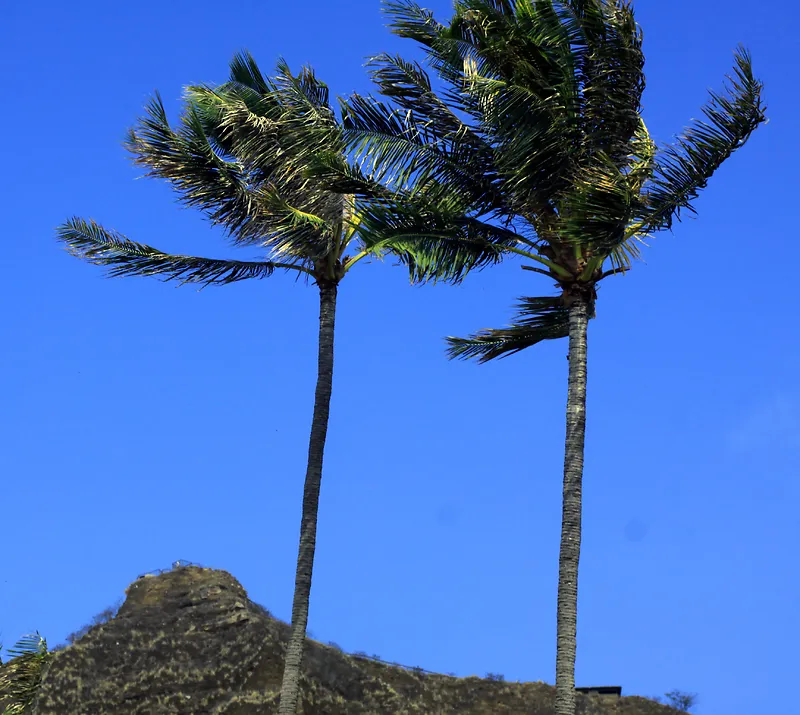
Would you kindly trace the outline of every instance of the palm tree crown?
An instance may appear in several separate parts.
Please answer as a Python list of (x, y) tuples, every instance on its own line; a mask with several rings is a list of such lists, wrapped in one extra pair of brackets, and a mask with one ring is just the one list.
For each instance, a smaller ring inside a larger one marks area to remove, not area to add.
[[(184, 112), (176, 129), (171, 128), (161, 98), (157, 93), (125, 143), (136, 165), (146, 168), (146, 175), (168, 180), (184, 204), (201, 210), (212, 223), (221, 225), (237, 247), (258, 246), (269, 250), (268, 260), (254, 261), (226, 260), (169, 254), (129, 239), (90, 220), (75, 217), (58, 229), (58, 235), (72, 253), (108, 269), (108, 275), (158, 275), (165, 280), (218, 285), (246, 279), (269, 277), (277, 269), (297, 272), (318, 281), (338, 282), (353, 265), (365, 257), (393, 254), (412, 267), (412, 278), (419, 281), (445, 278), (459, 280), (464, 273), (464, 260), (454, 272), (447, 263), (448, 250), (456, 252), (463, 243), (477, 244), (457, 238), (442, 240), (455, 248), (440, 248), (439, 259), (423, 271), (414, 263), (413, 246), (379, 233), (373, 225), (361, 225), (363, 198), (333, 190), (309, 174), (309, 159), (343, 166), (345, 159), (339, 121), (329, 102), (329, 90), (308, 67), (295, 76), (282, 60), (274, 78), (265, 78), (248, 52), (233, 59), (229, 81), (216, 89), (206, 86), (187, 87)], [(496, 251), (476, 249), (472, 267), (495, 261)]]
[[(451, 339), (450, 356), (475, 357), (483, 361), (516, 352), (542, 340), (566, 337), (571, 296), (585, 294), (594, 315), (595, 286), (601, 279), (628, 269), (643, 240), (658, 230), (669, 229), (684, 210), (693, 211), (692, 202), (714, 172), (765, 118), (760, 83), (753, 76), (749, 53), (740, 47), (736, 52), (734, 73), (726, 93), (712, 93), (702, 121), (695, 121), (673, 145), (658, 149), (641, 116), (641, 97), (645, 86), (641, 31), (626, 0), (457, 0), (451, 22), (441, 25), (432, 13), (407, 0), (385, 2), (393, 32), (421, 44), (436, 80), (434, 85), (423, 64), (384, 54), (370, 60), (372, 77), (390, 104), (359, 95), (351, 96), (344, 113), (345, 142), (384, 184), (402, 189), (402, 201), (372, 201), (365, 222), (418, 248), (417, 262), (425, 266), (427, 239), (435, 246), (442, 236), (488, 242), (507, 255), (519, 255), (534, 263), (523, 267), (555, 279), (561, 295), (521, 299), (517, 323), (507, 329), (484, 331), (470, 340)], [(346, 170), (316, 170), (335, 188), (377, 198), (374, 182), (355, 177), (356, 167)]]

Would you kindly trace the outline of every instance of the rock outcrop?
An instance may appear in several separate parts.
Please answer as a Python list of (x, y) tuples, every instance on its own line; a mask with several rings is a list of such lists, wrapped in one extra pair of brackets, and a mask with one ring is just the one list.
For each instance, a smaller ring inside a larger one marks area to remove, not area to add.
[[(36, 715), (258, 715), (276, 712), (288, 626), (249, 600), (243, 587), (227, 572), (186, 565), (157, 576), (139, 578), (127, 590), (127, 598), (114, 619), (95, 627), (71, 646), (54, 652), (45, 669), (35, 708)], [(304, 664), (302, 714), (313, 715), (553, 715), (554, 688), (543, 683), (517, 683), (420, 673), (347, 654), (314, 641), (309, 641)], [(593, 696), (578, 695), (580, 715), (671, 715), (678, 711), (646, 699), (623, 697), (610, 703)]]

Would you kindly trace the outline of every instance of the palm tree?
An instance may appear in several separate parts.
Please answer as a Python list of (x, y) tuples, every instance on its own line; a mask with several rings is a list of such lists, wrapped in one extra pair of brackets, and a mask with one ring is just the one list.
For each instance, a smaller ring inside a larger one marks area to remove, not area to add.
[[(473, 241), (442, 239), (435, 257), (415, 262), (413, 242), (385, 238), (362, 219), (364, 199), (322, 188), (320, 182), (307, 176), (311, 157), (317, 166), (345, 166), (340, 125), (330, 104), (328, 88), (306, 67), (296, 77), (282, 60), (274, 78), (265, 78), (250, 55), (243, 52), (232, 61), (229, 81), (220, 87), (196, 86), (187, 88), (185, 108), (177, 130), (171, 127), (158, 94), (148, 105), (145, 115), (129, 134), (126, 144), (136, 164), (145, 168), (147, 175), (168, 180), (184, 204), (198, 208), (215, 224), (221, 224), (236, 246), (259, 246), (268, 251), (267, 260), (228, 260), (169, 254), (127, 238), (96, 223), (75, 217), (58, 228), (58, 236), (72, 253), (94, 264), (105, 266), (111, 276), (144, 275), (205, 285), (223, 285), (246, 279), (269, 277), (278, 269), (314, 281), (320, 300), (317, 380), (304, 489), (290, 638), (287, 648), (279, 711), (283, 715), (296, 713), (315, 550), (318, 506), (332, 387), (335, 318), (338, 286), (345, 275), (362, 259), (392, 254), (409, 266), (414, 282), (431, 278), (458, 281), (471, 268), (496, 261), (496, 253)], [(354, 177), (375, 183), (375, 194), (381, 193), (376, 179), (355, 170)]]
[(47, 640), (38, 633), (21, 637), (13, 648), (9, 648), (8, 652), (12, 659), (5, 664), (0, 671), (0, 702), (3, 706), (2, 715), (22, 715), (31, 711), (40, 685), (44, 667), (52, 657), (52, 652), (48, 651)]
[[(703, 121), (694, 121), (673, 145), (657, 148), (642, 118), (640, 101), (645, 86), (642, 34), (627, 0), (457, 0), (451, 22), (444, 24), (410, 0), (393, 0), (385, 4), (393, 32), (420, 44), (438, 84), (433, 84), (423, 64), (384, 54), (370, 60), (371, 75), (388, 103), (354, 94), (344, 115), (345, 138), (359, 165), (371, 166), (404, 190), (403, 202), (369, 204), (369, 221), (397, 239), (412, 240), (423, 251), (443, 237), (484, 240), (530, 262), (521, 267), (554, 280), (558, 295), (522, 298), (512, 326), (479, 332), (468, 339), (449, 338), (449, 356), (486, 361), (516, 353), (544, 340), (569, 338), (569, 363), (562, 515), (557, 606), (556, 714), (575, 714), (574, 668), (576, 653), (578, 564), (580, 555), (587, 360), (587, 323), (595, 316), (596, 290), (602, 280), (629, 270), (645, 238), (672, 225), (691, 205), (710, 177), (765, 118), (760, 82), (753, 76), (749, 53), (740, 47), (735, 53), (735, 71), (725, 92), (711, 94)], [(315, 170), (330, 185), (368, 198), (375, 187), (333, 167)]]

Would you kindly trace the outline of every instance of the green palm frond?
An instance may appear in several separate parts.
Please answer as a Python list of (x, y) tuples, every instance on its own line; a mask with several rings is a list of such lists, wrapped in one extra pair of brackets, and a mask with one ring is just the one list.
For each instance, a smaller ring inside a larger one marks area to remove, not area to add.
[(296, 76), (283, 58), (278, 61), (274, 78), (265, 79), (252, 56), (247, 52), (237, 55), (231, 65), (230, 81), (212, 91), (204, 87), (188, 88), (192, 98), (202, 103), (212, 100), (224, 134), (235, 144), (238, 157), (263, 169), (271, 175), (279, 165), (291, 173), (301, 175), (303, 158), (318, 150), (332, 150), (337, 139), (338, 123), (329, 102), (329, 90), (326, 84), (319, 80), (311, 67), (303, 67)]
[(522, 298), (517, 306), (517, 313), (514, 323), (506, 328), (482, 330), (470, 338), (447, 337), (449, 346), (447, 352), (448, 358), (477, 359), (480, 364), (498, 358), (505, 357), (523, 350), (541, 341), (566, 337), (569, 332), (569, 316), (568, 309), (560, 298), (538, 297), (540, 298)]
[(354, 94), (342, 103), (343, 127), (342, 136), (346, 149), (352, 152), (361, 168), (365, 168), (375, 180), (391, 189), (402, 191), (411, 183), (419, 190), (424, 190), (431, 185), (447, 186), (450, 194), (461, 194), (472, 204), (479, 204), (484, 211), (503, 206), (489, 156), (476, 151), (468, 139), (462, 140), (465, 135), (444, 137), (439, 141), (429, 141), (433, 125), (423, 120), (419, 121), (409, 113), (394, 109), (374, 98)]
[(480, 101), (484, 113), (485, 129), (495, 149), (494, 158), (495, 169), (502, 178), (502, 189), (508, 196), (508, 204), (527, 207), (541, 211), (543, 207), (556, 201), (559, 194), (569, 187), (568, 179), (576, 169), (576, 155), (580, 146), (580, 138), (577, 126), (572, 118), (560, 114), (560, 98), (556, 95), (541, 96), (536, 89), (506, 81), (473, 76), (470, 81), (470, 93)]
[(318, 152), (340, 153), (339, 127), (330, 106), (327, 86), (307, 66), (295, 77), (283, 59), (278, 63), (275, 77), (266, 80), (250, 54), (242, 53), (232, 62), (231, 81), (216, 88), (194, 86), (187, 89), (186, 97), (208, 120), (204, 129), (211, 142), (225, 147), (241, 164), (249, 182), (249, 189), (261, 199), (251, 225), (271, 231), (271, 237), (263, 242), (278, 255), (302, 255), (311, 261), (318, 260), (337, 250), (336, 232), (340, 230), (343, 207), (342, 197), (308, 175), (309, 163)]
[(650, 136), (643, 119), (639, 117), (638, 126), (630, 143), (630, 150), (628, 160), (624, 168), (631, 191), (638, 195), (647, 181), (651, 179), (656, 166), (655, 159), (657, 152), (657, 146)]
[[(393, 115), (394, 122), (385, 121), (392, 111), (381, 107), (383, 123), (375, 122), (375, 106), (354, 105), (362, 149), (375, 159), (373, 169), (388, 163), (403, 165), (398, 177), (417, 186), (427, 180), (456, 183), (464, 195), (472, 198), (475, 212), (492, 211), (509, 219), (522, 216), (535, 223), (538, 217), (560, 211), (575, 182), (611, 162), (621, 170), (628, 160), (639, 124), (639, 101), (644, 87), (640, 32), (627, 3), (622, 0), (594, 0), (590, 2), (489, 2), (485, 0), (458, 0), (450, 25), (442, 25), (412, 1), (384, 3), (394, 33), (419, 41), (445, 88), (438, 97), (421, 67), (384, 55), (373, 60), (373, 76), (382, 93), (404, 112)], [(619, 224), (618, 209), (601, 222)], [(442, 156), (455, 167), (445, 174)], [(605, 241), (616, 245), (617, 237)]]
[(360, 208), (361, 221), (360, 232), (363, 243), (374, 250), (388, 250), (409, 267), (412, 282), (443, 281), (458, 283), (471, 271), (495, 264), (504, 258), (504, 248), (519, 244), (522, 238), (519, 234), (500, 225), (496, 221), (486, 220), (464, 214), (463, 206), (459, 206), (457, 197), (450, 197), (450, 202), (437, 195), (435, 202), (417, 194), (395, 193), (390, 200), (372, 200)]
[(239, 85), (250, 88), (253, 92), (260, 96), (267, 96), (271, 95), (274, 89), (274, 84), (263, 76), (253, 56), (249, 52), (246, 51), (236, 54), (230, 64), (230, 81)]
[(257, 96), (250, 88), (230, 83), (215, 89), (202, 86), (187, 87), (185, 94), (194, 112), (203, 117), (203, 130), (210, 144), (217, 144), (236, 159), (248, 180), (248, 188), (259, 196), (266, 196), (266, 206), (256, 207), (270, 209), (270, 199), (280, 195), (281, 201), (301, 206), (309, 213), (325, 213), (318, 208), (329, 200), (325, 192), (317, 190), (307, 179), (304, 172), (306, 156), (324, 148), (330, 149), (330, 142), (318, 145), (317, 136), (311, 127), (301, 126), (288, 116), (280, 95)]
[(311, 180), (317, 181), (327, 189), (335, 193), (355, 195), (359, 199), (388, 199), (396, 194), (379, 181), (367, 174), (357, 165), (348, 161), (341, 153), (333, 151), (319, 151), (309, 158), (306, 175)]
[(175, 189), (185, 204), (202, 210), (212, 222), (224, 224), (234, 236), (248, 226), (248, 217), (257, 212), (253, 205), (259, 198), (251, 191), (241, 165), (217, 153), (209, 142), (199, 114), (190, 107), (181, 119), (181, 127), (177, 132), (170, 126), (161, 98), (157, 93), (147, 105), (146, 112), (136, 127), (129, 132), (126, 146), (133, 156), (134, 164), (146, 168), (146, 175), (167, 180)]
[[(185, 87), (184, 93), (187, 103), (197, 115), (201, 117), (203, 133), (210, 146), (219, 147), (220, 153), (231, 157), (235, 157), (244, 175), (252, 178), (254, 183), (268, 182), (274, 185), (285, 178), (292, 179), (296, 173), (281, 155), (281, 136), (284, 130), (281, 119), (283, 110), (275, 94), (258, 95), (251, 87), (230, 83), (217, 88), (202, 85)], [(253, 153), (258, 149), (261, 161), (253, 166)]]
[(161, 277), (163, 281), (177, 280), (181, 283), (198, 283), (204, 285), (222, 285), (247, 279), (268, 277), (277, 269), (293, 270), (308, 273), (308, 270), (297, 264), (262, 261), (247, 261), (212, 259), (188, 256), (167, 254), (144, 244), (133, 242), (117, 232), (107, 230), (93, 221), (86, 221), (77, 217), (58, 227), (57, 235), (71, 253), (93, 264), (108, 267), (107, 274), (112, 277), (137, 275)]
[[(221, 224), (237, 244), (263, 244), (278, 254), (305, 258), (312, 261), (329, 253), (332, 243), (329, 234), (338, 219), (328, 194), (316, 191), (303, 177), (302, 167), (293, 164), (291, 155), (281, 143), (280, 131), (283, 109), (275, 95), (257, 96), (219, 91), (204, 87), (189, 87), (186, 92), (186, 107), (176, 131), (170, 126), (160, 96), (152, 100), (138, 126), (130, 132), (127, 144), (136, 164), (145, 167), (149, 176), (165, 179), (174, 187), (185, 204), (202, 210), (214, 224)], [(308, 215), (322, 216), (324, 224), (297, 223), (298, 211)], [(247, 140), (259, 147), (262, 159), (256, 166), (247, 150)], [(228, 132), (229, 126), (235, 127), (235, 133)]]
[(354, 151), (362, 166), (368, 165), (371, 173), (379, 172), (384, 181), (393, 185), (402, 186), (407, 183), (416, 169), (424, 173), (420, 180), (435, 174), (452, 178), (464, 172), (452, 155), (447, 153), (448, 148), (427, 141), (424, 129), (417, 127), (411, 116), (368, 97), (355, 94), (342, 103), (343, 125), (343, 138), (348, 149)]
[(646, 185), (640, 222), (644, 231), (670, 229), (675, 218), (679, 219), (682, 209), (695, 214), (692, 202), (713, 174), (734, 151), (745, 143), (751, 134), (766, 118), (761, 96), (763, 84), (753, 76), (751, 54), (740, 45), (735, 54), (734, 76), (728, 76), (729, 84), (725, 94), (711, 92), (709, 101), (702, 111), (708, 121), (695, 121), (678, 139), (677, 143), (657, 153), (653, 179)]
[[(383, 3), (393, 32), (422, 46), (425, 66), (384, 54), (370, 61), (372, 76), (387, 103), (355, 96), (347, 106), (344, 135), (359, 159), (370, 157), (369, 174), (376, 181), (390, 184), (394, 197), (380, 197), (380, 207), (366, 212), (366, 226), (377, 235), (384, 231), (415, 250), (414, 262), (429, 276), (444, 257), (476, 268), (515, 252), (540, 264), (528, 268), (556, 279), (566, 295), (574, 288), (592, 297), (596, 282), (630, 268), (651, 233), (666, 227), (687, 208), (713, 172), (765, 120), (760, 83), (752, 74), (749, 54), (739, 49), (733, 86), (725, 96), (715, 93), (704, 111), (708, 121), (693, 124), (675, 146), (659, 152), (641, 117), (641, 97), (645, 87), (642, 36), (629, 0), (455, 0), (452, 18), (444, 24), (412, 0), (389, 0)], [(546, 302), (528, 304), (517, 325), (452, 342), (450, 355), (491, 359), (544, 339), (565, 336), (562, 309)], [(479, 262), (443, 252), (444, 236), (467, 243), (474, 238), (492, 247)], [(503, 227), (499, 232), (482, 230), (487, 225)]]
[(391, 18), (391, 28), (394, 33), (400, 36), (415, 40), (426, 48), (430, 48), (440, 36), (445, 26), (436, 21), (433, 13), (414, 2), (408, 2), (404, 0), (384, 0), (383, 7), (385, 14)]
[[(426, 48), (430, 63), (445, 83), (444, 98), (454, 109), (473, 117), (483, 136), (483, 144), (493, 147), (490, 165), (505, 181), (501, 188), (512, 204), (533, 203), (541, 205), (565, 184), (560, 178), (571, 165), (571, 155), (580, 148), (574, 115), (575, 79), (559, 58), (547, 54), (545, 47), (551, 40), (540, 25), (538, 34), (530, 38), (515, 30), (506, 15), (486, 3), (456, 3), (456, 13), (449, 27), (430, 23), (427, 13), (413, 3), (389, 3), (386, 10), (393, 20), (392, 29), (401, 36), (414, 37)], [(451, 141), (451, 152), (464, 145), (463, 140)], [(402, 87), (396, 87), (392, 97), (397, 104), (403, 101), (398, 95)], [(558, 90), (555, 83), (568, 84)], [(413, 103), (413, 96), (408, 96), (407, 104)]]
[[(233, 131), (240, 118), (245, 118), (257, 124), (266, 120), (272, 129), (281, 130), (273, 133), (260, 149), (263, 155), (270, 155), (271, 162), (294, 146), (302, 154), (308, 154), (308, 142), (333, 141), (338, 127), (335, 115), (329, 101), (329, 88), (316, 75), (312, 67), (306, 66), (295, 76), (285, 59), (278, 59), (275, 77), (265, 79), (252, 56), (245, 52), (236, 56), (231, 66), (230, 80), (216, 89), (217, 98), (229, 103), (225, 112), (229, 117), (229, 130)], [(243, 102), (254, 117), (231, 115), (231, 109)], [(244, 153), (248, 160), (254, 160), (258, 148), (254, 146)], [(236, 144), (239, 150), (248, 147), (240, 142)]]
[(640, 125), (641, 98), (645, 87), (642, 33), (635, 20), (629, 3), (625, 0), (602, 2), (598, 0), (565, 3), (580, 23), (582, 39), (586, 48), (579, 70), (583, 94), (582, 124), (585, 136), (584, 147), (591, 156), (600, 151), (619, 167), (629, 154), (631, 142)]
[(3, 715), (22, 715), (30, 712), (36, 697), (41, 680), (43, 669), (53, 655), (48, 651), (46, 639), (37, 633), (23, 636), (8, 652), (12, 659), (0, 669), (0, 701), (6, 705)]
[(607, 254), (626, 240), (632, 206), (636, 199), (626, 175), (620, 171), (610, 158), (598, 153), (593, 165), (586, 167), (573, 178), (570, 191), (565, 193), (559, 204), (560, 218), (558, 225), (559, 238), (580, 246), (590, 247), (596, 253)]
[(303, 67), (298, 75), (294, 75), (284, 59), (280, 59), (277, 64), (277, 74), (274, 81), (276, 86), (282, 90), (280, 94), (283, 105), (292, 117), (303, 117), (310, 116), (313, 122), (335, 122), (335, 117), (329, 103), (329, 90), (327, 84), (320, 80), (310, 66)]
[[(330, 242), (326, 250), (334, 250), (334, 235), (326, 230), (343, 211), (342, 196), (353, 195), (359, 221), (357, 230), (346, 233), (348, 241), (355, 237), (364, 253), (396, 255), (409, 268), (412, 281), (441, 280), (460, 281), (469, 270), (494, 263), (502, 256), (496, 245), (522, 240), (509, 231), (492, 225), (504, 222), (502, 198), (491, 170), (492, 149), (437, 98), (422, 67), (383, 55), (370, 65), (387, 87), (393, 82), (403, 82), (404, 89), (429, 102), (425, 113), (411, 114), (359, 94), (341, 101), (341, 124), (331, 114), (327, 87), (307, 68), (295, 77), (284, 62), (279, 63), (276, 79), (266, 80), (250, 55), (239, 55), (229, 83), (216, 88), (192, 87), (187, 94), (210, 117), (206, 134), (223, 145), (244, 165), (270, 175), (277, 157), (291, 157), (288, 171), (272, 184), (305, 190), (308, 202), (285, 201), (280, 190), (262, 192), (261, 201), (274, 215), (283, 212), (287, 218), (279, 225), (281, 232), (311, 229)], [(452, 215), (459, 225), (455, 237), (443, 230)], [(465, 209), (481, 202), (482, 213), (464, 217)], [(258, 94), (268, 92), (275, 102), (261, 103)], [(281, 257), (277, 238), (268, 245)], [(439, 145), (433, 140), (441, 133), (447, 134)], [(413, 195), (405, 187), (413, 183)]]
[(471, 123), (461, 117), (443, 100), (433, 90), (429, 75), (419, 63), (406, 61), (401, 57), (384, 53), (370, 59), (367, 65), (373, 80), (383, 95), (392, 99), (399, 108), (412, 114), (414, 124), (430, 142), (452, 137), (462, 144), (470, 145), (472, 151), (481, 152), (487, 159), (491, 154), (491, 148), (479, 134)]

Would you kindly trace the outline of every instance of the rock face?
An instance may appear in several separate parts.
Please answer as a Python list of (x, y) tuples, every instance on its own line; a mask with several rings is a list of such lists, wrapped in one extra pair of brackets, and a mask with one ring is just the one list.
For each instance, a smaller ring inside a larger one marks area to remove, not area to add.
[[(92, 629), (73, 645), (54, 653), (45, 670), (35, 709), (37, 715), (260, 715), (276, 712), (289, 627), (249, 600), (242, 586), (227, 572), (187, 566), (157, 576), (140, 578), (127, 589), (127, 599), (115, 618)], [(304, 663), (302, 714), (313, 715), (553, 715), (554, 687), (541, 683), (512, 683), (418, 673), (349, 655), (309, 640)], [(580, 715), (670, 715), (678, 711), (645, 699), (623, 697), (611, 704), (590, 696), (578, 695)]]

